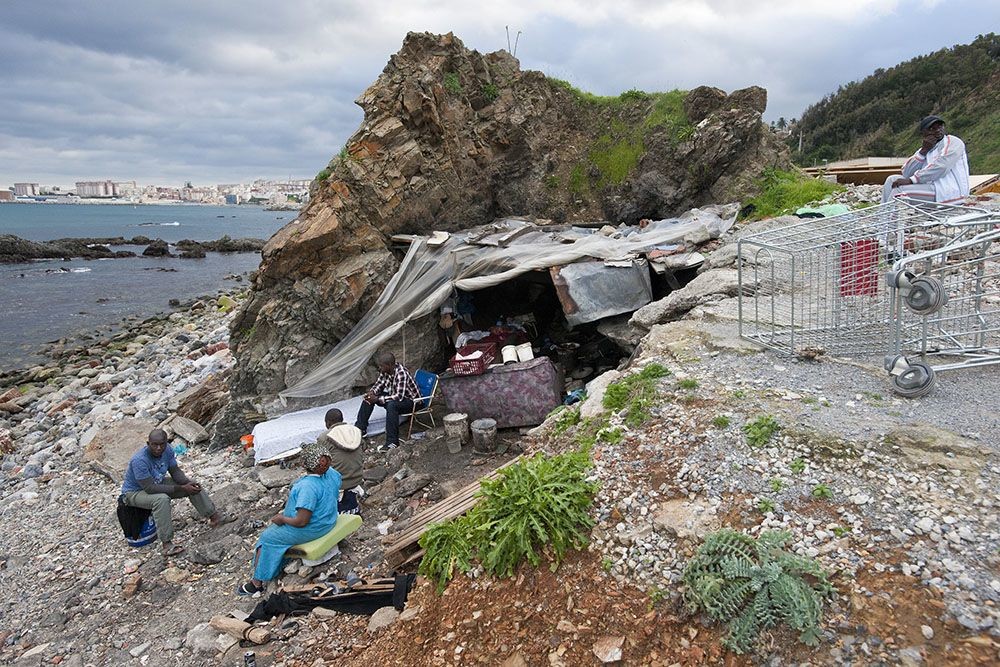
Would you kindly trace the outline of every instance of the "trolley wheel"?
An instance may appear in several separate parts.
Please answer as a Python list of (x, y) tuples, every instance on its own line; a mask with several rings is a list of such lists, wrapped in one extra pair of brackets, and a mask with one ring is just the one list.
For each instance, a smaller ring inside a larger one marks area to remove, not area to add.
[(928, 315), (938, 311), (947, 301), (947, 296), (941, 282), (937, 278), (925, 276), (913, 279), (910, 290), (904, 298), (905, 305), (915, 313), (921, 315)]
[(929, 393), (935, 382), (935, 372), (928, 364), (921, 362), (911, 362), (908, 369), (899, 375), (891, 376), (894, 391), (905, 398), (916, 398), (921, 397)]

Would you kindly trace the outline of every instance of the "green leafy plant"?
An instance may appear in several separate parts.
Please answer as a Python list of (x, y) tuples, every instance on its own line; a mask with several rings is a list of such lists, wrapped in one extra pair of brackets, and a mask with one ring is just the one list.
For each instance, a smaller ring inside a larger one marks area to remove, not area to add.
[(756, 506), (759, 511), (764, 514), (774, 512), (775, 508), (775, 504), (772, 500), (768, 499), (760, 499)]
[(683, 581), (686, 587), (684, 598), (692, 612), (704, 612), (714, 620), (727, 625), (728, 632), (722, 643), (739, 654), (752, 649), (760, 632), (783, 622), (800, 633), (799, 640), (811, 646), (818, 643), (823, 598), (834, 593), (826, 574), (815, 560), (791, 554), (784, 549), (792, 536), (786, 531), (764, 531), (757, 539), (729, 528), (708, 535), (684, 570)]
[(586, 545), (593, 519), (588, 514), (598, 486), (585, 478), (591, 464), (589, 450), (582, 449), (550, 457), (539, 454), (503, 469), (498, 478), (483, 482), (478, 494), (480, 502), (464, 516), (432, 526), (420, 539), (420, 546), (426, 551), (420, 566), (420, 572), (435, 581), (440, 591), (456, 573), (470, 570), (474, 560), (478, 560), (486, 571), (496, 576), (510, 576), (524, 559), (536, 567), (541, 562), (543, 551), (548, 552), (555, 567), (570, 549), (579, 549)]
[(657, 380), (670, 374), (661, 364), (651, 363), (638, 372), (609, 385), (606, 390), (602, 402), (605, 408), (616, 412), (622, 411), (627, 425), (635, 427), (639, 426), (651, 417), (649, 410), (658, 397)]
[(806, 463), (804, 459), (800, 458), (797, 458), (791, 462), (790, 467), (791, 471), (796, 474), (800, 474), (804, 471), (806, 467)]
[(731, 392), (732, 397), (738, 399), (745, 398), (746, 392), (740, 389), (736, 389)]
[(831, 489), (825, 483), (820, 483), (813, 488), (811, 492), (812, 497), (819, 499), (827, 499), (831, 498), (833, 494)]
[(485, 99), (489, 102), (493, 102), (499, 95), (499, 91), (496, 85), (492, 83), (487, 83), (482, 86), (482, 93)]
[(559, 188), (560, 184), (559, 178), (555, 175), (548, 175), (543, 179), (543, 183), (546, 188), (550, 190), (555, 190)]
[(608, 557), (604, 557), (601, 562), (602, 569), (606, 572), (610, 572), (614, 566), (614, 561)]
[(649, 598), (650, 598), (648, 606), (649, 610), (652, 610), (657, 605), (667, 598), (668, 594), (667, 590), (658, 586), (655, 586), (648, 591)]
[(731, 421), (729, 417), (725, 415), (718, 415), (713, 418), (711, 423), (715, 427), (719, 429), (725, 429), (729, 427)]
[(743, 430), (746, 436), (747, 442), (751, 447), (765, 446), (780, 429), (780, 425), (774, 417), (770, 415), (763, 415), (744, 425)]
[(458, 73), (454, 72), (447, 72), (444, 76), (444, 86), (447, 91), (455, 95), (459, 95), (463, 92)]
[(600, 174), (600, 185), (622, 184), (637, 165), (645, 150), (641, 134), (629, 131), (623, 124), (613, 121), (611, 125), (611, 132), (603, 134), (594, 141), (588, 154), (591, 163), (596, 166)]
[(478, 527), (474, 523), (474, 515), (468, 514), (461, 517), (448, 521), (431, 525), (418, 542), (426, 552), (419, 566), (420, 573), (436, 582), (439, 594), (455, 574), (467, 571), (472, 567), (474, 544), (478, 541), (476, 535)]
[(553, 428), (553, 432), (557, 435), (564, 433), (573, 426), (580, 423), (581, 419), (579, 408), (574, 406), (563, 406), (556, 409), (558, 412)]
[(696, 389), (699, 385), (698, 380), (691, 378), (686, 378), (678, 381), (678, 388), (686, 390), (692, 390)]
[(618, 444), (623, 440), (624, 434), (621, 428), (613, 427), (605, 428), (600, 430), (597, 435), (598, 440), (613, 445)]
[(330, 177), (331, 171), (327, 168), (325, 168), (316, 175), (315, 180), (321, 183), (326, 181)]
[(539, 454), (503, 469), (497, 479), (484, 482), (479, 493), (482, 499), (476, 516), (482, 523), (482, 540), (478, 554), (486, 571), (498, 576), (510, 576), (523, 558), (536, 567), (541, 561), (540, 548), (545, 546), (551, 549), (555, 563), (560, 562), (568, 550), (585, 546), (593, 520), (588, 513), (598, 486), (584, 478), (591, 465), (589, 450), (579, 450), (550, 457)]
[(769, 483), (770, 488), (774, 492), (780, 492), (783, 487), (783, 483), (781, 479), (777, 478), (772, 478)]
[(822, 199), (831, 193), (843, 190), (843, 186), (810, 177), (802, 173), (769, 169), (757, 183), (760, 194), (749, 200), (743, 210), (750, 211), (748, 218), (753, 219), (770, 218), (791, 212), (807, 204)]
[(849, 533), (848, 529), (841, 526), (834, 526), (831, 530), (836, 537), (840, 538)]

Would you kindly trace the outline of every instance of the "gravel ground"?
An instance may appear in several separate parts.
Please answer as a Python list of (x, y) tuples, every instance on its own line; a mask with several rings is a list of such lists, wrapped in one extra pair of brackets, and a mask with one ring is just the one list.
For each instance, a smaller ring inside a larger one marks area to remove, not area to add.
[[(614, 415), (610, 422), (627, 431), (621, 444), (600, 444), (595, 456), (597, 478), (601, 480), (599, 523), (592, 548), (599, 551), (610, 574), (679, 604), (681, 572), (703, 535), (725, 525), (756, 532), (765, 529), (791, 530), (794, 551), (817, 558), (834, 575), (843, 595), (830, 603), (820, 661), (901, 662), (912, 653), (929, 656), (934, 649), (928, 641), (904, 642), (885, 627), (856, 632), (850, 622), (858, 599), (880, 594), (877, 589), (857, 587), (859, 577), (901, 575), (941, 593), (944, 603), (941, 614), (912, 608), (913, 622), (942, 637), (985, 633), (1000, 637), (1000, 583), (996, 574), (1000, 559), (997, 415), (971, 396), (992, 394), (1000, 376), (987, 368), (944, 375), (938, 387), (922, 400), (894, 398), (880, 369), (829, 360), (813, 362), (784, 358), (737, 342), (733, 324), (687, 321), (655, 328), (643, 345), (646, 355), (635, 367), (657, 360), (673, 372), (661, 382), (662, 402), (653, 421), (631, 431)], [(782, 428), (766, 446), (749, 447), (742, 426), (762, 415), (772, 415)], [(680, 389), (681, 378), (698, 382), (695, 389)], [(918, 439), (888, 441), (890, 432)], [(918, 424), (930, 424), (942, 430), (922, 429)]]

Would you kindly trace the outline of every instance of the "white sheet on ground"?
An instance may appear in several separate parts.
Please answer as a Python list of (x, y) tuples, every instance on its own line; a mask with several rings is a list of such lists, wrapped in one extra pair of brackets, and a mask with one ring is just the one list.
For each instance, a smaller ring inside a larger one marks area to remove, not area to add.
[[(315, 441), (319, 435), (326, 431), (325, 424), (325, 413), (332, 408), (341, 409), (346, 423), (354, 423), (362, 401), (362, 396), (357, 396), (335, 403), (285, 414), (274, 419), (259, 423), (253, 429), (256, 464), (292, 455), (298, 452), (302, 444)], [(385, 409), (375, 405), (367, 432), (370, 437), (385, 432)]]

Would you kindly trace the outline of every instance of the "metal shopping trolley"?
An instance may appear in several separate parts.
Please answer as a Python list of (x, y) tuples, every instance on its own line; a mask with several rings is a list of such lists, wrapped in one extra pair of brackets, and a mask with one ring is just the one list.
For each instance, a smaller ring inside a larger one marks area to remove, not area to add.
[(823, 352), (836, 356), (883, 356), (896, 392), (911, 397), (927, 394), (934, 382), (936, 371), (1000, 362), (997, 333), (1000, 329), (1000, 215), (977, 209), (896, 199), (888, 203), (829, 218), (815, 219), (758, 233), (739, 240), (739, 319), (741, 336), (788, 355), (809, 356)]

